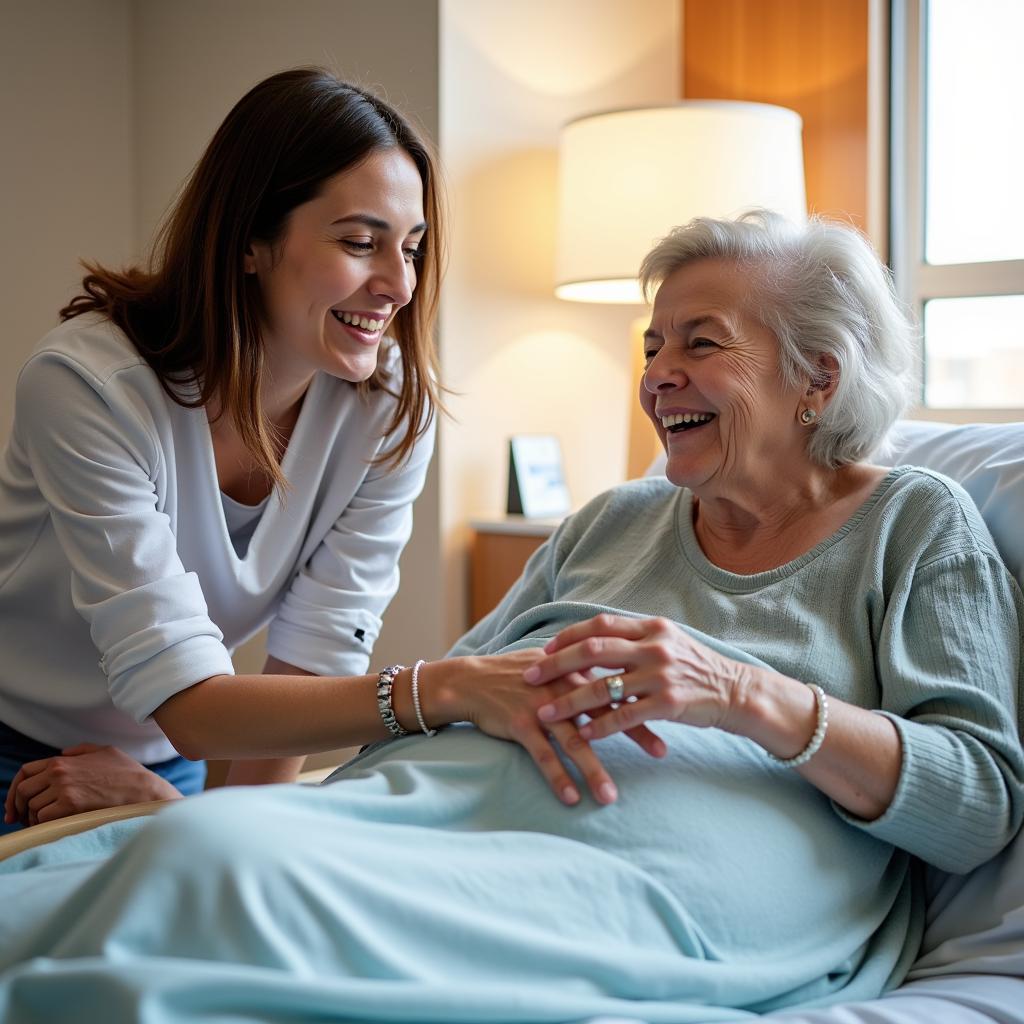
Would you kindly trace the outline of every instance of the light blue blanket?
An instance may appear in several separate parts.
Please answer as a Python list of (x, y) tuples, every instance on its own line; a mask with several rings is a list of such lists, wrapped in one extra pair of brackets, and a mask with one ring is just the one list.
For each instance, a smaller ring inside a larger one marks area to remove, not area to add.
[(605, 1014), (656, 1022), (724, 1021), (787, 1006), (872, 998), (900, 980), (915, 949), (907, 856), (843, 823), (823, 797), (795, 774), (773, 765), (754, 744), (718, 732), (659, 725), (672, 753), (656, 762), (619, 736), (600, 747), (622, 795), (614, 806), (561, 807), (521, 748), (464, 727), (376, 746), (335, 774), (336, 785), (215, 791), (174, 806), (152, 819), (116, 824), (17, 856), (0, 865), (0, 1020), (12, 1024), (42, 1021), (234, 1024), (239, 1021), (566, 1022)]

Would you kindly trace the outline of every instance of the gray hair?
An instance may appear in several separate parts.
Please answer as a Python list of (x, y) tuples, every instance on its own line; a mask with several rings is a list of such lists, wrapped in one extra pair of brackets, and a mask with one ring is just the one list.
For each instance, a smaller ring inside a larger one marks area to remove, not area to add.
[(895, 295), (890, 275), (865, 239), (851, 226), (814, 218), (799, 226), (770, 211), (752, 210), (733, 221), (698, 218), (669, 232), (644, 258), (639, 275), (646, 297), (679, 268), (699, 259), (724, 259), (752, 269), (750, 312), (777, 338), (780, 348), (780, 366), (784, 381), (790, 385), (821, 379), (821, 356), (832, 356), (838, 365), (837, 387), (809, 436), (808, 455), (820, 464), (832, 467), (864, 459), (881, 444), (892, 425), (911, 401), (917, 378), (916, 330)]

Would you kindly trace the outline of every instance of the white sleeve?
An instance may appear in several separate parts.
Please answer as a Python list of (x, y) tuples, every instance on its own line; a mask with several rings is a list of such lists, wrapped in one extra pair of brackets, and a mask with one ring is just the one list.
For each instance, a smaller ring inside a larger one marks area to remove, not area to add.
[(371, 465), (354, 496), (310, 560), (300, 568), (269, 629), (267, 653), (288, 663), (320, 675), (359, 675), (365, 673), (381, 626), (381, 616), (399, 586), (398, 559), (412, 531), (412, 504), (422, 489), (433, 450), (436, 416), (405, 462), (396, 467)]
[(16, 395), (16, 428), (38, 487), (49, 507), (54, 532), (70, 565), (72, 602), (89, 626), (114, 705), (141, 723), (171, 695), (210, 676), (234, 672), (219, 628), (210, 620), (197, 574), (184, 571), (167, 515), (159, 510), (155, 482), (163, 460), (141, 396), (116, 385), (117, 373), (103, 381), (65, 357), (43, 352), (30, 361), (19, 376)]

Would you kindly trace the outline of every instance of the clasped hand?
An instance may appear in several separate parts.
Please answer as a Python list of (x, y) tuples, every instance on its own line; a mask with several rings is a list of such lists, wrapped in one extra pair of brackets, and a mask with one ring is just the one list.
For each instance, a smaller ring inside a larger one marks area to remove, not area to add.
[[(603, 613), (591, 619), (564, 629), (544, 647), (544, 656), (524, 673), (525, 682), (549, 688), (552, 680), (574, 680), (577, 685), (565, 689), (552, 700), (543, 701), (538, 708), (538, 719), (549, 729), (585, 713), (594, 717), (596, 710), (607, 709), (578, 730), (582, 739), (588, 741), (635, 729), (652, 720), (671, 720), (699, 727), (716, 727), (736, 732), (731, 721), (743, 692), (747, 667), (712, 650), (666, 618), (639, 619)], [(609, 691), (604, 679), (593, 679), (594, 669), (614, 670), (624, 682), (624, 702), (609, 710)]]
[(4, 820), (8, 825), (19, 822), (29, 826), (85, 811), (138, 802), (181, 798), (174, 786), (116, 748), (84, 743), (61, 751), (61, 755), (25, 763), (13, 779), (5, 801)]
[[(472, 684), (464, 717), (489, 735), (518, 742), (529, 753), (555, 794), (566, 804), (575, 805), (581, 797), (577, 786), (555, 748), (556, 743), (567, 761), (577, 768), (591, 793), (599, 803), (608, 804), (618, 798), (614, 783), (570, 714), (549, 723), (541, 723), (537, 714), (539, 707), (556, 699), (566, 699), (593, 679), (587, 670), (559, 673), (560, 678), (545, 679), (546, 685), (534, 687), (523, 686), (524, 671), (544, 654), (536, 649), (525, 649), (500, 655), (456, 659), (460, 664), (446, 663), (449, 670), (468, 669), (468, 679)], [(644, 725), (623, 731), (651, 756), (660, 757), (666, 752), (665, 743)], [(610, 710), (606, 698), (603, 707), (591, 707), (590, 715), (599, 717)], [(479, 685), (482, 677), (487, 685)]]

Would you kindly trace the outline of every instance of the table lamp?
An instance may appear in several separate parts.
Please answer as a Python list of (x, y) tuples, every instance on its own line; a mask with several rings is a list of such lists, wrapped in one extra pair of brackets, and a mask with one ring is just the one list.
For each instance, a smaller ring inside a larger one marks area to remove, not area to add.
[[(752, 207), (768, 208), (799, 222), (806, 219), (806, 210), (800, 116), (786, 108), (758, 103), (704, 100), (679, 102), (673, 105), (609, 111), (574, 119), (562, 129), (559, 142), (559, 188), (555, 294), (562, 299), (586, 302), (644, 304), (637, 276), (642, 257), (672, 228), (698, 216), (733, 217)], [(640, 476), (661, 448), (651, 426), (633, 401), (631, 411), (628, 477)], [(642, 370), (641, 327), (633, 332), (634, 383), (638, 388)]]

